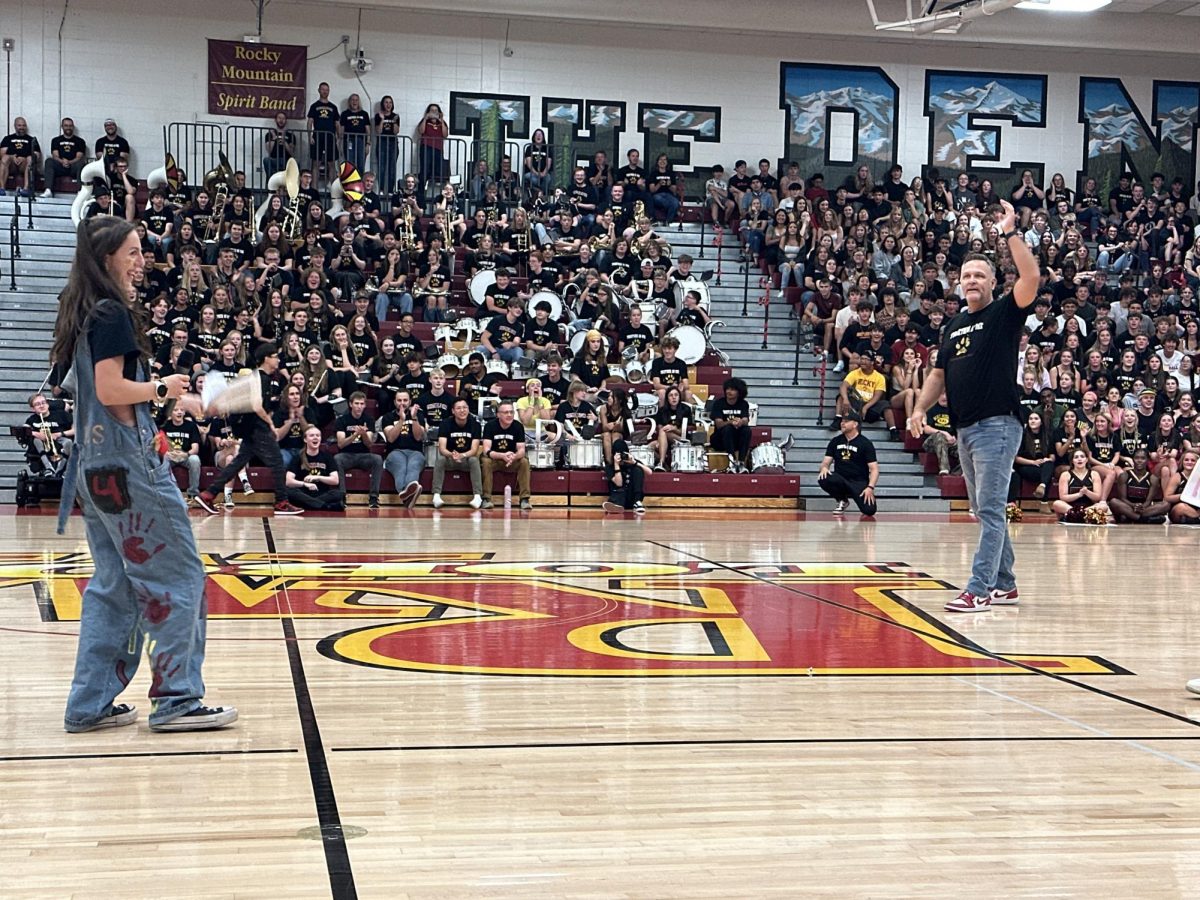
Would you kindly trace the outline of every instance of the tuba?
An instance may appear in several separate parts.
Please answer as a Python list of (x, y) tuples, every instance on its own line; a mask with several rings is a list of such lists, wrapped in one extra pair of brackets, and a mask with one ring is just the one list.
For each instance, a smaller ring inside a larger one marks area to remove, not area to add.
[(342, 164), (337, 178), (330, 183), (329, 190), (331, 201), (331, 206), (327, 213), (331, 221), (336, 222), (339, 217), (347, 213), (343, 201), (347, 200), (353, 203), (361, 200), (363, 196), (363, 182), (360, 174), (353, 164), (347, 162)]
[[(149, 192), (162, 188), (168, 187), (173, 190), (177, 190), (181, 182), (181, 173), (172, 154), (166, 153), (164, 166), (153, 170), (147, 175), (147, 187)], [(148, 197), (146, 209), (150, 208)]]
[(73, 224), (77, 226), (84, 217), (84, 213), (92, 197), (94, 190), (94, 181), (101, 180), (106, 186), (110, 183), (103, 159), (97, 159), (84, 166), (79, 177), (81, 188), (72, 202), (71, 215)]
[(219, 150), (219, 164), (204, 175), (203, 182), (204, 189), (208, 192), (212, 201), (212, 214), (207, 224), (203, 238), (203, 243), (214, 243), (220, 239), (224, 220), (225, 208), (235, 184), (234, 172), (224, 152)]
[(403, 252), (410, 253), (415, 248), (416, 242), (414, 215), (411, 205), (403, 204), (401, 215), (401, 224), (397, 234), (398, 245)]

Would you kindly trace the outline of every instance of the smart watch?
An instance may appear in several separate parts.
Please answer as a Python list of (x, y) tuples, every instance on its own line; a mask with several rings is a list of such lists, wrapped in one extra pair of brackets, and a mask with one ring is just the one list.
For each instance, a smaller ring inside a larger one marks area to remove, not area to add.
[(1003, 234), (1002, 237), (1006, 240), (1019, 235), (1019, 230), (1013, 230)]
[(162, 402), (168, 400), (169, 390), (168, 385), (163, 381), (159, 381), (155, 383), (155, 397), (158, 402)]

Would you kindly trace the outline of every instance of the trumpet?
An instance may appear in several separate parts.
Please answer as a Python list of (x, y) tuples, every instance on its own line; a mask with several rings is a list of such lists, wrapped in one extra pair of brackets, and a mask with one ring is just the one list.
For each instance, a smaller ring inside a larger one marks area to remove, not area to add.
[(53, 422), (47, 422), (44, 415), (39, 415), (39, 423), (36, 430), (41, 433), (41, 439), (44, 445), (44, 449), (52, 463), (56, 464), (60, 461), (62, 457), (56, 442), (52, 437), (53, 429)]
[(203, 183), (204, 189), (209, 192), (212, 200), (212, 214), (205, 229), (203, 240), (206, 244), (219, 240), (222, 232), (226, 205), (235, 185), (234, 172), (224, 152), (219, 150), (219, 164), (204, 175)]
[(401, 250), (405, 252), (411, 252), (415, 247), (416, 241), (414, 219), (414, 214), (411, 205), (404, 204), (401, 215), (401, 225), (397, 235), (397, 240)]

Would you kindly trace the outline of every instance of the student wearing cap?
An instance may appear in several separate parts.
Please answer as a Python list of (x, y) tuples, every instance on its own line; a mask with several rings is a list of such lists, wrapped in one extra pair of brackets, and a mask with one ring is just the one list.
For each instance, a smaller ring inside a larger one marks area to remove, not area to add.
[(852, 410), (837, 419), (841, 434), (829, 442), (818, 472), (817, 485), (837, 501), (834, 514), (844, 514), (851, 498), (864, 516), (874, 516), (877, 511), (875, 491), (879, 476), (879, 468), (875, 446), (860, 432), (861, 416)]
[(535, 419), (548, 419), (553, 418), (551, 401), (542, 394), (542, 384), (539, 378), (531, 377), (525, 381), (525, 395), (519, 398), (515, 404), (515, 410), (518, 418), (522, 425), (528, 428), (532, 428)]
[(870, 352), (860, 355), (857, 367), (848, 374), (840, 386), (836, 409), (836, 415), (830, 424), (830, 430), (839, 430), (841, 417), (852, 411), (859, 414), (861, 420), (872, 422), (885, 419), (892, 440), (899, 440), (894, 413), (886, 398), (887, 382), (883, 374), (875, 369), (884, 362), (882, 355)]

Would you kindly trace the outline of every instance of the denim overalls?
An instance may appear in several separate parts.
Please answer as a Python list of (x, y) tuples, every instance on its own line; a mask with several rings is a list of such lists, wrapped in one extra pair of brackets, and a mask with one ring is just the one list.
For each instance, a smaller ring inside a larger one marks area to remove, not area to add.
[[(95, 570), (84, 591), (75, 671), (64, 720), (66, 731), (81, 731), (105, 718), (137, 670), (144, 641), (152, 668), (150, 723), (160, 724), (200, 707), (204, 692), (201, 670), (204, 656), (206, 620), (205, 573), (196, 548), (185, 505), (166, 461), (155, 449), (156, 429), (148, 403), (135, 404), (136, 428), (119, 422), (96, 397), (90, 345), (85, 329), (76, 346), (73, 369), (77, 441), (65, 474), (57, 533), (62, 534), (77, 492)], [(137, 381), (145, 381), (144, 366), (138, 365)]]

